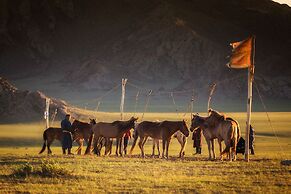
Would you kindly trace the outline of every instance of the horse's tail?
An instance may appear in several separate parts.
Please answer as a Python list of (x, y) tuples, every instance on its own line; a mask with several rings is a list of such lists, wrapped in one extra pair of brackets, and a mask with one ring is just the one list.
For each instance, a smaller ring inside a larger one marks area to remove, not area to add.
[(85, 155), (90, 154), (91, 150), (91, 148), (94, 132), (93, 134), (93, 130), (90, 135), (87, 147), (85, 153)]
[(238, 121), (237, 124), (237, 142), (238, 142), (241, 136), (241, 132), (240, 127)]
[(139, 135), (138, 136), (138, 131), (139, 130), (135, 129), (134, 134), (134, 140), (132, 146), (130, 150), (129, 155), (132, 155), (133, 150), (135, 146)]
[(43, 139), (44, 141), (43, 146), (40, 152), (38, 153), (40, 154), (44, 152), (46, 147), (47, 137), (47, 131), (46, 129), (43, 133)]
[(225, 142), (229, 142), (225, 144), (227, 145), (226, 146), (225, 148), (221, 154), (221, 156), (225, 154), (225, 153), (229, 153), (231, 148), (232, 147), (233, 147), (236, 142), (236, 139), (234, 138), (236, 131), (237, 127), (235, 127), (232, 125), (231, 125), (227, 135), (227, 138), (229, 138), (228, 140), (224, 140)]
[(236, 123), (237, 137), (237, 142), (238, 142), (241, 136), (241, 132), (240, 127), (238, 121), (230, 117), (228, 117), (225, 119), (232, 121)]

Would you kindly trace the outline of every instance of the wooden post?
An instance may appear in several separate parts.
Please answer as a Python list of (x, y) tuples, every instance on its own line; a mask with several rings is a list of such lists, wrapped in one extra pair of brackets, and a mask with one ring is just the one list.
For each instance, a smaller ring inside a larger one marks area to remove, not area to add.
[(191, 112), (191, 117), (190, 117), (192, 121), (192, 119), (194, 108), (194, 90), (193, 88), (193, 92), (191, 100), (191, 107), (190, 114)]
[(248, 71), (248, 91), (247, 108), (247, 118), (246, 125), (245, 142), (245, 161), (249, 162), (249, 138), (251, 119), (252, 101), (252, 84), (254, 76), (254, 68), (255, 50), (255, 37), (253, 37), (252, 42), (252, 64), (249, 66)]
[(46, 124), (46, 128), (49, 128), (49, 110), (50, 102), (50, 98), (46, 98), (46, 103), (45, 114)]
[(207, 115), (209, 115), (208, 109), (209, 111), (211, 99), (215, 89), (216, 85), (216, 83), (213, 83), (210, 87), (210, 91), (208, 100), (207, 109)]
[(122, 90), (121, 101), (120, 108), (121, 116), (121, 120), (124, 120), (124, 107), (125, 93), (125, 87), (127, 80), (127, 79), (122, 78)]
[(138, 99), (140, 90), (139, 92), (139, 89), (136, 95), (135, 100), (134, 114), (133, 116), (135, 116), (137, 109)]
[(58, 109), (56, 108), (52, 118), (51, 125), (52, 127), (54, 125), (54, 121), (58, 112)]

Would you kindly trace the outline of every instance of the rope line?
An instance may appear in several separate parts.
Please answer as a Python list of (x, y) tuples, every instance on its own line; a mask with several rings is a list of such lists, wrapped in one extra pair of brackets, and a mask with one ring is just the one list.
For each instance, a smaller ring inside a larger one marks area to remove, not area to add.
[(139, 95), (140, 91), (138, 89), (135, 99), (135, 104), (134, 111), (134, 115), (132, 116), (135, 116), (137, 110), (138, 100)]
[(270, 127), (272, 130), (276, 138), (276, 140), (280, 148), (282, 155), (284, 155), (284, 152), (282, 147), (279, 141), (279, 139), (275, 130), (272, 124), (270, 117), (268, 113), (267, 108), (264, 102), (261, 94), (258, 87), (257, 83), (254, 81), (253, 80), (254, 84), (254, 85), (258, 94), (263, 107), (267, 117)]
[(152, 90), (149, 90), (148, 95), (147, 97), (145, 106), (144, 111), (141, 118), (141, 122), (143, 120), (145, 112), (146, 112), (149, 102), (151, 94), (152, 94)]

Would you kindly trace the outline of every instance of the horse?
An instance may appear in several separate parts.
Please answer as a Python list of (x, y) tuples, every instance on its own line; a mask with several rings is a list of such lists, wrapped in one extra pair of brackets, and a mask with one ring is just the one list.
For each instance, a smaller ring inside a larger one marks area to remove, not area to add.
[(184, 120), (182, 121), (170, 121), (156, 122), (144, 121), (140, 123), (137, 127), (135, 131), (134, 141), (131, 148), (130, 152), (130, 156), (136, 144), (138, 137), (140, 137), (139, 143), (138, 144), (140, 148), (142, 157), (145, 157), (144, 150), (144, 145), (148, 137), (150, 137), (154, 139), (162, 139), (163, 146), (163, 150), (162, 157), (164, 158), (168, 158), (168, 150), (172, 135), (179, 130), (187, 137), (189, 136), (189, 131), (186, 124)]
[(44, 141), (43, 146), (40, 152), (38, 153), (40, 154), (44, 152), (47, 146), (48, 154), (52, 154), (52, 152), (50, 148), (50, 146), (55, 139), (59, 140), (60, 142), (62, 139), (62, 129), (60, 128), (50, 127), (46, 129), (43, 133), (43, 139)]
[[(207, 126), (206, 121), (206, 119), (209, 117), (202, 117), (197, 114), (192, 116), (191, 126), (190, 131), (192, 132), (199, 127), (202, 129), (202, 132), (204, 136), (208, 146), (209, 156), (209, 160), (215, 159), (216, 158), (214, 148), (214, 139), (218, 138), (217, 130)], [(237, 130), (238, 138), (236, 139), (239, 139), (240, 133), (239, 123), (235, 120), (229, 117), (225, 117), (226, 120), (229, 120), (235, 122), (237, 126)], [(219, 146), (220, 154), (222, 153), (222, 148), (221, 141), (218, 141)], [(212, 151), (213, 157), (212, 159), (211, 151)]]
[(99, 155), (98, 154), (97, 144), (101, 137), (108, 138), (116, 138), (116, 154), (118, 157), (118, 152), (122, 157), (122, 151), (121, 147), (122, 143), (122, 138), (125, 132), (129, 129), (134, 128), (135, 124), (135, 122), (138, 118), (131, 117), (128, 121), (115, 121), (111, 123), (100, 122), (96, 124), (92, 127), (92, 133), (85, 153), (89, 153), (92, 142), (93, 140), (94, 151), (95, 149), (95, 154)]
[(79, 146), (77, 150), (78, 156), (79, 154), (80, 156), (83, 145), (84, 141), (85, 141), (87, 145), (91, 134), (91, 129), (94, 124), (96, 124), (96, 123), (95, 119), (90, 119), (90, 123), (83, 122), (76, 120), (73, 121), (71, 128), (74, 132), (74, 141), (76, 141)]
[[(240, 131), (239, 127), (238, 122), (231, 118), (227, 118), (224, 114), (222, 114), (217, 111), (210, 109), (209, 110), (210, 116), (208, 116), (205, 120), (206, 128), (207, 128), (211, 129), (212, 133), (217, 137), (220, 148), (220, 152), (221, 160), (223, 160), (224, 153), (229, 155), (229, 160), (232, 161), (232, 158), (235, 162), (236, 158), (236, 147), (238, 140), (240, 137)], [(221, 142), (224, 141), (226, 147), (222, 152)]]
[(209, 156), (209, 160), (212, 160), (211, 149), (213, 154), (213, 159), (215, 159), (216, 158), (214, 150), (214, 139), (218, 138), (217, 137), (217, 135), (210, 129), (205, 126), (205, 123), (206, 117), (202, 117), (197, 114), (192, 116), (191, 125), (190, 131), (192, 132), (198, 128), (201, 128), (206, 141), (208, 146)]
[[(181, 148), (179, 154), (179, 158), (183, 158), (185, 155), (185, 149), (187, 141), (187, 138), (186, 137), (182, 132), (178, 131), (174, 133), (173, 137), (176, 138), (181, 146)], [(154, 157), (155, 155), (155, 146), (157, 146), (158, 153), (158, 157), (160, 157), (159, 140), (161, 139), (153, 139), (153, 142), (152, 155), (150, 156)]]
[[(81, 151), (82, 145), (84, 140), (88, 142), (88, 134), (90, 134), (91, 128), (90, 130), (91, 126), (90, 124), (81, 122), (77, 120), (75, 120), (69, 130), (72, 134), (73, 138), (73, 142), (75, 141), (78, 143), (79, 147), (77, 150), (79, 155), (80, 153), (81, 155)], [(54, 140), (58, 140), (61, 141), (62, 139), (62, 128), (48, 127), (43, 133), (43, 139), (44, 141), (43, 146), (39, 154), (43, 153), (47, 146), (48, 154), (52, 154), (50, 147)], [(95, 121), (91, 120), (91, 124), (94, 124)]]

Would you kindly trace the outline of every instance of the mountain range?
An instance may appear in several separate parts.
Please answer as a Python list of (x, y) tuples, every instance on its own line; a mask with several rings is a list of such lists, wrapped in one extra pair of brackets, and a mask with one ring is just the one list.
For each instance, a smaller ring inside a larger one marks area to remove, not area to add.
[(20, 1), (12, 0), (0, 0), (0, 74), (23, 88), (31, 90), (36, 88), (51, 95), (64, 98), (69, 101), (93, 98), (91, 94), (104, 93), (119, 83), (121, 78), (126, 77), (131, 82), (143, 88), (151, 88), (157, 91), (180, 91), (192, 89), (199, 93), (203, 93), (203, 98), (207, 97), (208, 87), (211, 83), (225, 80), (217, 88), (217, 99), (245, 99), (246, 93), (246, 70), (234, 70), (226, 68), (227, 58), (230, 54), (231, 50), (229, 43), (242, 40), (251, 35), (256, 35), (255, 80), (257, 86), (266, 98), (287, 100), (291, 98), (291, 69), (290, 65), (291, 57), (291, 8), (287, 5), (282, 5), (269, 0), (207, 0), (203, 1), (195, 0), (110, 0), (106, 1), (94, 0), (79, 1), (69, 0), (24, 0)]

